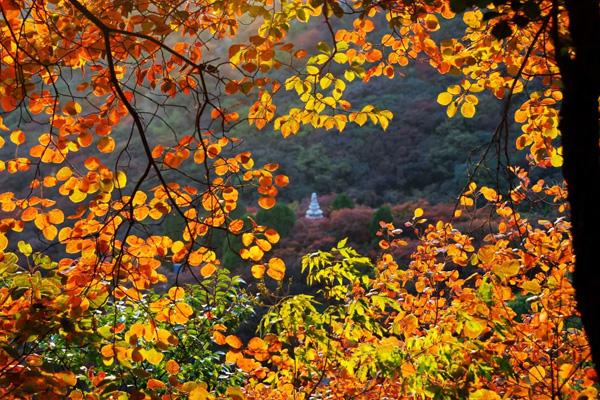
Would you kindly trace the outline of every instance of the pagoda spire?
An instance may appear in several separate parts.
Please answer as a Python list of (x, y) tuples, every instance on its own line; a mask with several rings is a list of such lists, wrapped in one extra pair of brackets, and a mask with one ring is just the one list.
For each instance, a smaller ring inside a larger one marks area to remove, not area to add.
[(305, 215), (307, 219), (319, 219), (323, 218), (323, 212), (320, 208), (317, 197), (317, 194), (313, 192), (311, 196), (311, 201)]

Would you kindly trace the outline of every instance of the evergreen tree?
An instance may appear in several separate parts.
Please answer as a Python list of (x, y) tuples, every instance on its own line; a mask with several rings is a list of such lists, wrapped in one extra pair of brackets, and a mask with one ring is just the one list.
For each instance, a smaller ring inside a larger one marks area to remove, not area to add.
[(393, 222), (393, 218), (390, 206), (382, 206), (376, 210), (376, 211), (373, 215), (369, 228), (370, 235), (374, 238), (376, 234), (380, 229), (379, 221), (383, 221), (388, 222)]
[(337, 195), (332, 203), (332, 208), (333, 210), (337, 210), (347, 208), (351, 209), (355, 207), (355, 205), (352, 199), (345, 193), (341, 193)]
[(275, 229), (279, 233), (281, 237), (287, 237), (295, 224), (296, 218), (294, 211), (288, 206), (284, 204), (279, 203), (270, 209), (257, 211), (256, 220), (260, 225), (264, 225)]

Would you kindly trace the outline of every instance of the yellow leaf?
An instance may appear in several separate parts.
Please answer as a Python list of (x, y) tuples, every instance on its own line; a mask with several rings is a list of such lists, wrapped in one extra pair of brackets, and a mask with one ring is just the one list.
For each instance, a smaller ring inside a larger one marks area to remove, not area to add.
[(485, 199), (491, 202), (494, 202), (498, 200), (498, 196), (495, 190), (494, 189), (483, 186), (480, 190)]
[(310, 65), (306, 67), (306, 70), (309, 75), (317, 75), (319, 72), (319, 68), (315, 66)]
[(455, 116), (457, 109), (457, 107), (456, 102), (451, 102), (448, 106), (447, 110), (446, 112), (448, 117), (451, 118)]
[(449, 105), (452, 102), (453, 98), (452, 94), (451, 94), (447, 92), (443, 92), (439, 94), (437, 98), (437, 101), (440, 105), (445, 106)]
[(228, 387), (226, 391), (226, 394), (230, 400), (243, 400), (244, 398), (243, 392), (242, 392), (240, 388), (234, 387)]
[(274, 257), (269, 260), (268, 264), (267, 275), (275, 280), (280, 281), (284, 279), (286, 268), (285, 263), (281, 258)]
[(489, 263), (494, 259), (496, 250), (494, 246), (490, 245), (487, 245), (480, 248), (477, 255), (479, 259), (480, 260), (485, 263)]
[(77, 381), (77, 377), (76, 376), (73, 372), (69, 371), (64, 371), (66, 372), (56, 372), (53, 374), (55, 378), (57, 378), (61, 380), (66, 384), (69, 386), (73, 386), (76, 385)]
[(202, 386), (196, 386), (189, 394), (188, 396), (188, 400), (206, 400), (212, 398), (212, 397), (208, 391)]
[(542, 382), (546, 375), (546, 373), (545, 369), (541, 366), (538, 365), (533, 367), (529, 370), (529, 379), (531, 383), (533, 383)]
[(518, 123), (523, 123), (527, 120), (528, 116), (528, 113), (524, 110), (517, 110), (515, 113), (515, 121)]
[(242, 242), (244, 246), (248, 247), (252, 243), (254, 239), (254, 235), (251, 233), (244, 233), (242, 236)]
[(263, 257), (264, 253), (260, 247), (259, 247), (255, 245), (255, 246), (250, 247), (249, 252), (249, 258), (250, 258), (254, 261), (258, 261)]
[(185, 294), (185, 289), (181, 287), (174, 286), (169, 289), (168, 294), (169, 298), (175, 301), (183, 299), (183, 298)]
[(494, 391), (486, 389), (480, 389), (475, 392), (471, 393), (469, 396), (469, 400), (501, 400), (501, 397)]
[(267, 229), (264, 234), (266, 238), (270, 243), (274, 244), (280, 241), (280, 236), (277, 231), (276, 231), (273, 229)]
[(237, 350), (238, 348), (239, 350), (242, 346), (242, 343), (240, 339), (237, 336), (233, 335), (228, 335), (225, 340), (228, 345)]
[(116, 172), (115, 181), (115, 187), (119, 189), (123, 189), (126, 185), (127, 179), (126, 174), (122, 171), (118, 171)]
[(567, 364), (562, 364), (559, 369), (559, 376), (563, 382), (564, 381), (566, 380), (572, 375), (573, 369), (573, 365), (571, 364), (565, 363)]
[(262, 264), (256, 264), (252, 266), (251, 271), (251, 272), (254, 277), (254, 278), (259, 279), (263, 278), (265, 271), (265, 266)]
[(501, 264), (496, 264), (492, 269), (493, 272), (499, 276), (504, 278), (504, 277), (508, 278), (519, 274), (520, 264), (518, 260), (509, 260)]
[(359, 113), (357, 114), (356, 115), (355, 121), (359, 126), (363, 126), (366, 123), (368, 118), (366, 113)]
[(20, 145), (24, 143), (26, 139), (24, 132), (20, 130), (14, 130), (10, 135), (10, 141), (17, 145)]
[(0, 130), (8, 131), (9, 129), (4, 123), (3, 117), (1, 115), (0, 118)]
[(477, 105), (479, 101), (477, 97), (473, 95), (468, 95), (465, 97), (465, 101), (474, 105)]
[(215, 265), (211, 263), (209, 263), (207, 264), (201, 268), (200, 273), (202, 276), (206, 278), (212, 276), (217, 269)]
[(164, 356), (163, 354), (157, 351), (153, 348), (152, 348), (148, 350), (142, 350), (142, 354), (143, 354), (145, 359), (151, 364), (154, 365), (158, 365), (162, 360)]
[(0, 251), (4, 251), (8, 245), (8, 241), (5, 235), (0, 233)]
[(458, 95), (461, 91), (461, 89), (459, 85), (453, 85), (448, 87), (447, 92), (453, 95)]
[(231, 351), (231, 350), (227, 352), (225, 356), (225, 362), (228, 364), (235, 364), (239, 358), (243, 358), (243, 356), (241, 352), (239, 351)]
[(464, 102), (461, 107), (461, 114), (466, 118), (472, 118), (475, 114), (475, 105), (469, 102)]
[(19, 241), (17, 245), (19, 250), (22, 254), (26, 256), (30, 256), (32, 253), (32, 247), (30, 244), (23, 241)]
[(323, 89), (327, 89), (331, 84), (333, 82), (327, 74), (326, 76), (322, 77), (319, 83), (320, 87)]
[(474, 338), (478, 337), (485, 329), (485, 324), (475, 319), (470, 319), (465, 322), (463, 330), (464, 334), (468, 337), (473, 339)]
[(535, 294), (539, 294), (541, 291), (541, 287), (538, 281), (534, 279), (534, 280), (524, 282), (521, 287), (524, 290), (531, 293)]
[(550, 160), (552, 166), (557, 168), (562, 166), (563, 164), (563, 157), (559, 154), (557, 152), (553, 152), (553, 153)]
[(422, 208), (417, 208), (416, 210), (415, 208), (414, 214), (414, 218), (421, 218), (419, 217), (423, 216), (424, 212)]

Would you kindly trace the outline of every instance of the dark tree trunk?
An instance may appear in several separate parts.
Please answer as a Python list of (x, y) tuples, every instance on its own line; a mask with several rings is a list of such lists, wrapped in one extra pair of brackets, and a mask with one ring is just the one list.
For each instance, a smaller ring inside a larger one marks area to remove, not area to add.
[(571, 59), (566, 52), (565, 47), (555, 31), (557, 61), (560, 67), (563, 84), (563, 100), (560, 112), (560, 128), (562, 135), (563, 154), (564, 160), (563, 171), (568, 187), (568, 198), (571, 210), (573, 245), (576, 259), (574, 278), (575, 293), (583, 324), (588, 336), (592, 350), (592, 358), (598, 372), (600, 367), (600, 163), (598, 99), (600, 90), (600, 9), (598, 0), (565, 0), (570, 22), (570, 44), (575, 52), (575, 58)]

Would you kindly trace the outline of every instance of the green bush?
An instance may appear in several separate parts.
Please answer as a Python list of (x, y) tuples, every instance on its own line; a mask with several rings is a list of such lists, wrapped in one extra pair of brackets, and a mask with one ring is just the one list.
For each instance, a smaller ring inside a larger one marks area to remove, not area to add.
[(390, 206), (383, 206), (379, 208), (374, 213), (369, 227), (369, 231), (370, 235), (374, 238), (376, 234), (380, 229), (379, 221), (383, 221), (388, 222), (393, 222), (393, 218)]
[(256, 220), (260, 225), (264, 225), (275, 229), (279, 233), (281, 237), (285, 237), (289, 235), (296, 221), (296, 217), (294, 212), (291, 208), (284, 204), (278, 204), (268, 210), (259, 210), (256, 215)]
[(351, 209), (355, 207), (355, 205), (352, 199), (345, 193), (341, 193), (336, 196), (331, 205), (333, 210), (337, 210), (346, 208)]
[[(239, 255), (240, 252), (243, 247), (241, 239), (241, 235), (237, 235), (228, 234), (230, 235), (223, 235), (222, 256), (221, 260), (224, 266), (232, 270), (236, 270), (243, 266), (245, 262)], [(243, 231), (251, 230), (252, 225), (249, 216), (245, 215), (240, 218), (244, 221)]]

